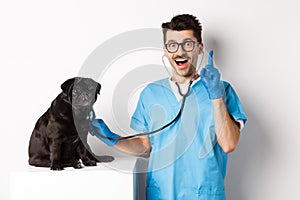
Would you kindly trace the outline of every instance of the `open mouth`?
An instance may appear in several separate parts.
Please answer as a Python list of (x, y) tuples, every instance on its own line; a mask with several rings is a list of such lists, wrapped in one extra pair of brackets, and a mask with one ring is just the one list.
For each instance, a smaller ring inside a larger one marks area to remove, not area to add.
[(186, 66), (188, 62), (188, 61), (189, 60), (180, 58), (179, 60), (179, 58), (174, 60), (177, 65), (180, 66)]

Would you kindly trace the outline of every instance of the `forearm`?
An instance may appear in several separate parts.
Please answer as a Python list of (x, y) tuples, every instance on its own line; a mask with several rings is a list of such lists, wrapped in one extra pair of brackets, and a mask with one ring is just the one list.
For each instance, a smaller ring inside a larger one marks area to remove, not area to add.
[(217, 137), (218, 142), (224, 152), (229, 153), (233, 151), (236, 147), (238, 143), (240, 132), (239, 126), (230, 116), (228, 112), (225, 104), (222, 98), (218, 98), (213, 100), (212, 101), (214, 112), (215, 129)]
[(119, 141), (114, 147), (119, 150), (127, 154), (136, 156), (145, 157), (149, 157), (151, 150), (151, 146), (149, 138), (144, 136), (140, 136), (142, 137), (132, 138), (134, 139), (123, 140)]
[(90, 133), (95, 136), (109, 146), (115, 147), (117, 149), (127, 154), (144, 157), (149, 157), (151, 151), (151, 147), (150, 140), (148, 137), (144, 136), (137, 137), (132, 139), (120, 140), (116, 139), (121, 137), (116, 133), (112, 132), (102, 119), (94, 119), (91, 124), (91, 126)]

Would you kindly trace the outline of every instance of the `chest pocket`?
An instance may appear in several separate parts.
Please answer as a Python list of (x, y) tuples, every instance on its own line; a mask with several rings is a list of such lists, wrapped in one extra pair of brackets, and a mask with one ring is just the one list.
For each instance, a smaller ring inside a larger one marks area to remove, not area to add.
[(166, 125), (167, 117), (167, 112), (165, 108), (161, 105), (157, 104), (151, 107), (149, 111), (150, 121), (150, 128), (153, 130), (158, 129), (156, 128), (162, 127), (165, 123)]

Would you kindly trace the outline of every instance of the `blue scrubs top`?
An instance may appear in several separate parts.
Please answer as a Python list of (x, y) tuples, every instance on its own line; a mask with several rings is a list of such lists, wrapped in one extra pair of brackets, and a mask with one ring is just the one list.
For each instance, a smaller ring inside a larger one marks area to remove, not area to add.
[[(162, 199), (167, 200), (177, 199), (186, 200), (200, 199), (207, 200), (222, 200), (226, 199), (224, 187), (224, 180), (226, 172), (227, 156), (223, 151), (217, 142), (213, 114), (213, 107), (210, 99), (201, 79), (193, 85), (189, 94), (186, 99), (184, 109), (180, 118), (169, 127), (158, 133), (149, 136), (152, 147), (148, 166), (146, 195), (148, 200), (158, 200)], [(177, 114), (181, 106), (181, 101), (178, 102), (172, 90), (168, 79), (167, 78), (149, 84), (142, 92), (131, 121), (131, 128), (138, 132), (145, 132), (152, 131), (171, 121)], [(221, 81), (221, 85), (223, 90), (223, 98), (229, 113), (234, 120), (242, 120), (246, 123), (246, 115), (235, 92), (229, 83)]]

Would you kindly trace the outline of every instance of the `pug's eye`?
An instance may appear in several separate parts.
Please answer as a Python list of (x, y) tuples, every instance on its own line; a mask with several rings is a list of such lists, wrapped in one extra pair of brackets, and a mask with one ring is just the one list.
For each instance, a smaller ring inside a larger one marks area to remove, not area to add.
[(78, 92), (76, 89), (73, 89), (72, 93), (76, 95)]

